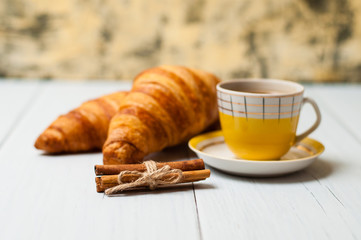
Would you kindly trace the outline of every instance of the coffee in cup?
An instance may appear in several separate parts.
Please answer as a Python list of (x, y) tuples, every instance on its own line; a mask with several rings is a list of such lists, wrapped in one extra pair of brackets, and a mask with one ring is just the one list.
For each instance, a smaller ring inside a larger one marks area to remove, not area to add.
[[(296, 143), (300, 141), (316, 129), (320, 125), (321, 115), (319, 109), (314, 100), (303, 97), (304, 87), (297, 83), (283, 80), (271, 79), (241, 79), (230, 81), (222, 82), (217, 85), (218, 106), (222, 131), (227, 145), (234, 154), (242, 159), (257, 160), (274, 160), (278, 159), (287, 152)], [(310, 103), (316, 112), (317, 118), (314, 124), (305, 132), (296, 136), (297, 127), (301, 108), (304, 103)]]

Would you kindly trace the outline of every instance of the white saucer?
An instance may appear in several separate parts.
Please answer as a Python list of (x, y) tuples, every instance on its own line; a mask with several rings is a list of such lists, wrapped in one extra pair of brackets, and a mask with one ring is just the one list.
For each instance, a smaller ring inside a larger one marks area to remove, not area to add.
[(283, 156), (280, 160), (270, 160), (262, 161), (246, 160), (238, 158), (230, 151), (224, 141), (224, 138), (221, 131), (212, 132), (196, 136), (189, 141), (188, 146), (201, 158), (209, 165), (220, 170), (230, 174), (245, 176), (252, 176), (263, 177), (276, 176), (291, 173), (305, 168), (311, 164), (324, 150), (324, 146), (319, 142), (310, 138), (306, 138), (291, 148), (288, 153)]

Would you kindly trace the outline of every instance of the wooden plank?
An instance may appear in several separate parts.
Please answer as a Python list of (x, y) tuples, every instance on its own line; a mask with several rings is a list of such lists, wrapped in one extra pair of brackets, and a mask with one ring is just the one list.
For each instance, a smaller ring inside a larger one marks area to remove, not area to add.
[(39, 82), (28, 82), (8, 80), (0, 80), (0, 143), (0, 149), (7, 136), (8, 136), (21, 118), (21, 117), (27, 110), (27, 105), (28, 107), (36, 96), (36, 92), (40, 89)]
[[(325, 153), (313, 164), (303, 171), (287, 176), (272, 178), (247, 178), (227, 175), (212, 168), (212, 176), (208, 184), (196, 186), (195, 192), (200, 222), (201, 233), (205, 239), (356, 239), (361, 238), (361, 186), (360, 182), (361, 170), (361, 146), (358, 141), (345, 130), (344, 123), (335, 119), (319, 96), (309, 86), (306, 92), (319, 103), (323, 116), (322, 124), (316, 132), (310, 136), (321, 141), (326, 147)], [(305, 106), (301, 116), (300, 128), (304, 129), (311, 124), (314, 114), (309, 107)], [(347, 104), (339, 106), (346, 109)]]
[[(0, 176), (0, 224), (1, 228), (0, 239), (199, 239), (196, 210), (192, 185), (188, 184), (180, 188), (150, 192), (125, 194), (120, 197), (107, 197), (95, 191), (94, 173), (93, 166), (102, 163), (102, 157), (101, 153), (49, 156), (45, 155), (33, 148), (33, 142), (43, 129), (60, 114), (65, 112), (79, 105), (81, 101), (109, 92), (121, 89), (129, 89), (131, 84), (111, 83), (103, 83), (99, 84), (89, 83), (54, 83), (48, 84), (37, 99), (4, 145), (0, 155), (0, 164), (4, 170)], [(169, 149), (160, 154), (153, 154), (152, 158), (156, 160), (168, 159), (170, 155), (180, 160), (189, 158), (182, 147)]]

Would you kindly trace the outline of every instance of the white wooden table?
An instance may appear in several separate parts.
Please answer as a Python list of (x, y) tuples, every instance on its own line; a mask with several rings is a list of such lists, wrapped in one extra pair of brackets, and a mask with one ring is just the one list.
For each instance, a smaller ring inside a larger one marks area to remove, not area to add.
[[(203, 182), (183, 186), (179, 188), (149, 192), (125, 194), (120, 197), (108, 197), (95, 191), (94, 173), (93, 166), (102, 163), (102, 153), (50, 156), (44, 155), (32, 146), (36, 138), (59, 114), (65, 113), (85, 100), (118, 90), (130, 88), (130, 83), (110, 82), (48, 82), (0, 81), (0, 239), (47, 239), (207, 239), (361, 239), (361, 85), (318, 85), (306, 86), (306, 95), (315, 98), (321, 109), (323, 118), (320, 128), (310, 136), (325, 144), (326, 150), (316, 162), (303, 171), (287, 176), (272, 178), (247, 178), (227, 175), (212, 168), (211, 178)], [(172, 148), (153, 156), (155, 160), (171, 160), (195, 158), (186, 145)], [(314, 116), (311, 108), (306, 107), (302, 110), (299, 130), (307, 128)]]

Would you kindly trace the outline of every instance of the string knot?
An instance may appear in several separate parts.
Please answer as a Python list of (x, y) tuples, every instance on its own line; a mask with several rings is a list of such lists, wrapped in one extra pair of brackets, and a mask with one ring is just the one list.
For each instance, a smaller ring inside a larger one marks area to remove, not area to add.
[[(155, 161), (150, 160), (144, 162), (146, 168), (146, 172), (132, 171), (128, 171), (128, 170), (120, 172), (118, 176), (118, 181), (119, 185), (105, 190), (106, 195), (111, 195), (116, 194), (124, 190), (138, 187), (149, 186), (150, 190), (154, 190), (160, 185), (167, 185), (179, 183), (183, 180), (183, 175), (181, 169), (173, 169), (168, 165), (163, 166), (163, 167), (158, 169)], [(133, 182), (128, 183), (124, 183), (122, 179), (125, 174), (130, 174), (139, 175), (138, 179)]]

